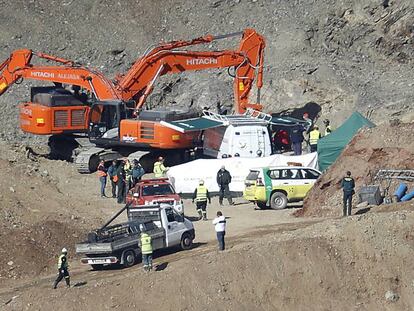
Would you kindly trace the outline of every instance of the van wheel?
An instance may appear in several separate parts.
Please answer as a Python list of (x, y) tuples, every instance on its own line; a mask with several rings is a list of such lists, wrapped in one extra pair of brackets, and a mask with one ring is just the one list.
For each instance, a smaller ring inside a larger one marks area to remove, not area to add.
[(273, 209), (277, 210), (286, 208), (288, 202), (287, 197), (284, 193), (280, 192), (275, 192), (271, 195), (270, 204), (271, 209)]
[(191, 237), (189, 233), (184, 233), (181, 239), (181, 241), (180, 245), (183, 250), (187, 250), (191, 249), (193, 243), (193, 239)]
[(133, 266), (135, 264), (136, 258), (134, 251), (130, 250), (129, 250), (125, 252), (123, 256), (123, 266), (126, 268)]
[(256, 202), (257, 207), (260, 209), (267, 209), (267, 207), (266, 203), (262, 202)]

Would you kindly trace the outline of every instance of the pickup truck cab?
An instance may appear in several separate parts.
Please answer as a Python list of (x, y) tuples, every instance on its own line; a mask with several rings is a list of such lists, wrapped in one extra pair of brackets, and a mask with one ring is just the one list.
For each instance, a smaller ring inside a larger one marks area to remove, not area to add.
[(285, 167), (273, 167), (251, 168), (249, 174), (245, 181), (245, 188), (243, 196), (246, 200), (256, 203), (258, 207), (264, 209), (268, 207), (275, 209), (283, 209), (287, 207), (288, 202), (302, 201), (306, 196), (308, 192), (322, 173), (310, 167), (292, 166)]
[[(86, 255), (81, 259), (81, 263), (91, 265), (93, 269), (98, 269), (105, 265), (120, 265), (127, 267), (134, 265), (141, 256), (141, 252), (139, 244), (140, 240), (140, 224), (144, 226), (145, 230), (152, 238), (152, 245), (154, 251), (161, 249), (173, 247), (180, 247), (184, 250), (190, 249), (195, 238), (195, 231), (192, 222), (179, 213), (177, 213), (171, 205), (167, 204), (136, 206), (127, 205), (116, 214), (102, 227), (89, 233), (86, 241), (76, 244), (76, 253)], [(110, 226), (108, 225), (124, 211), (127, 211), (128, 221)]]
[(181, 199), (167, 178), (159, 178), (155, 179), (148, 179), (139, 181), (127, 194), (126, 203), (131, 205), (131, 206), (159, 204), (164, 203), (172, 205), (174, 209), (180, 213), (183, 213), (183, 204)]

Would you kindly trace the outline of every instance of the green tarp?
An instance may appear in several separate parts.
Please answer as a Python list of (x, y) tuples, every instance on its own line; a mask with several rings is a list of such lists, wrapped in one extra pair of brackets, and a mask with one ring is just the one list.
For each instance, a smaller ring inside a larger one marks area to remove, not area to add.
[(194, 131), (197, 131), (216, 127), (223, 126), (223, 122), (221, 121), (217, 121), (209, 119), (204, 117), (199, 117), (201, 118), (196, 118), (183, 120), (173, 121), (161, 121), (161, 124), (165, 126), (173, 129), (182, 133)]
[(333, 164), (347, 144), (348, 144), (360, 128), (365, 127), (372, 127), (376, 126), (372, 122), (365, 118), (358, 112), (354, 112), (340, 127), (336, 129), (329, 135), (320, 139), (317, 148), (318, 155), (319, 169), (322, 171), (328, 168), (332, 164)]

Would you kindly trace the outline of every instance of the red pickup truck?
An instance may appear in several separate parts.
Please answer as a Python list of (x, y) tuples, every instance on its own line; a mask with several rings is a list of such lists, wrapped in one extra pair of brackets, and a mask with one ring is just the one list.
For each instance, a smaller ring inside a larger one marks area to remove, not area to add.
[(146, 205), (166, 203), (173, 205), (174, 209), (182, 214), (183, 209), (183, 205), (180, 196), (176, 193), (174, 188), (169, 182), (167, 178), (158, 178), (156, 179), (148, 179), (139, 181), (127, 194), (126, 203), (129, 203), (133, 206)]

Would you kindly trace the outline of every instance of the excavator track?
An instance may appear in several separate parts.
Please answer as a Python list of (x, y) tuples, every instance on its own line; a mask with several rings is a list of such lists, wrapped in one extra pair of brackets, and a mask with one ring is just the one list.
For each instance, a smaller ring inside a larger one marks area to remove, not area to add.
[(98, 165), (100, 159), (98, 155), (105, 151), (105, 148), (93, 147), (89, 149), (81, 152), (76, 156), (75, 161), (75, 165), (79, 173), (87, 174), (95, 171)]

